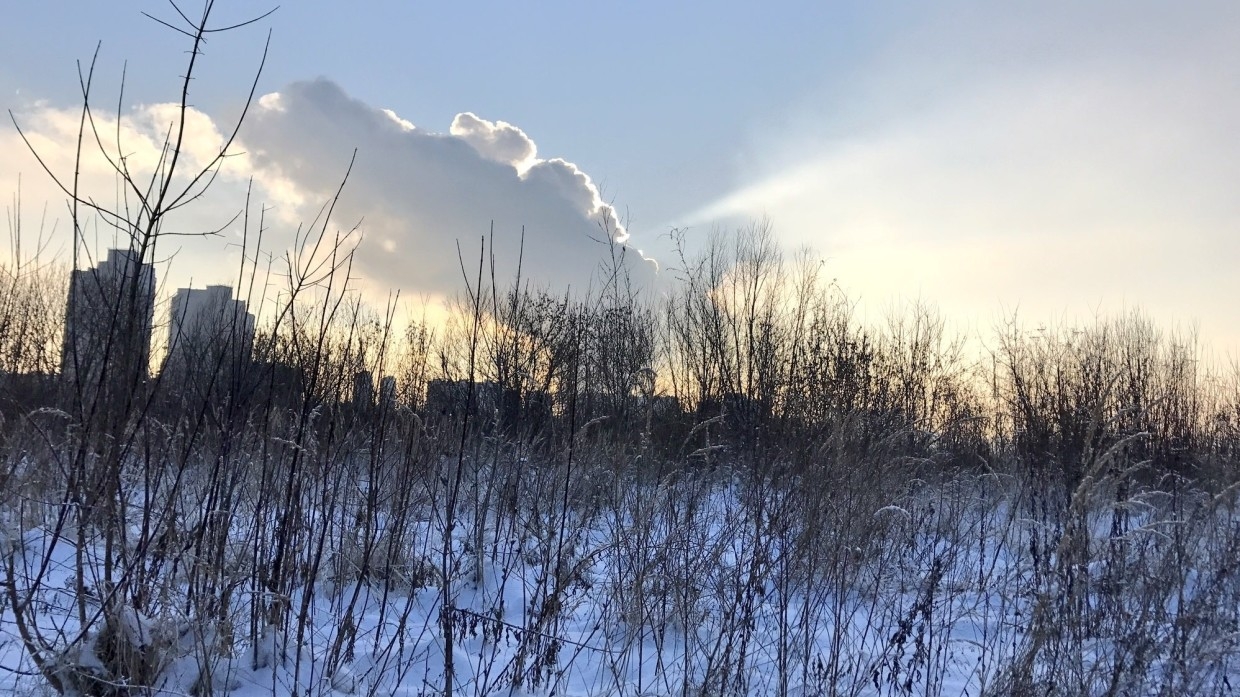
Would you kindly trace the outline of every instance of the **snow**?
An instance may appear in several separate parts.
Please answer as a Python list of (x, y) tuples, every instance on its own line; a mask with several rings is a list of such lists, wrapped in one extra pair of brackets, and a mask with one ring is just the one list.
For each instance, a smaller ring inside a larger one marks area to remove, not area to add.
[[(1077, 539), (1061, 521), (1032, 515), (1018, 484), (965, 479), (913, 488), (860, 516), (823, 504), (814, 518), (789, 491), (772, 491), (759, 508), (739, 485), (705, 480), (676, 485), (618, 482), (602, 502), (563, 512), (549, 499), (508, 519), (480, 506), (464, 507), (443, 566), (443, 528), (434, 515), (413, 515), (397, 541), (395, 511), (378, 515), (366, 526), (335, 527), (316, 581), (281, 596), (253, 585), (253, 527), (237, 526), (219, 588), (230, 588), (224, 622), (192, 614), (184, 569), (163, 579), (143, 610), (119, 602), (114, 612), (121, 635), (154, 662), (153, 688), (160, 694), (408, 696), (442, 694), (449, 651), (443, 637), (450, 625), (454, 695), (558, 695), (958, 695), (1003, 694), (1026, 657), (1031, 680), (1054, 680), (1065, 693), (1102, 694), (1117, 673), (1131, 694), (1188, 693), (1234, 685), (1240, 592), (1231, 573), (1239, 527), (1230, 508), (1211, 508), (1206, 496), (1175, 506), (1151, 492), (1121, 503), (1095, 501)], [(99, 621), (82, 633), (80, 617), (104, 613), (104, 548), (98, 534), (55, 534), (51, 517), (22, 531), (10, 515), (3, 533), (16, 593), (5, 593), (0, 631), (0, 690), (20, 695), (49, 692), (17, 629), (11, 598), (28, 599), (35, 630), (57, 652), (62, 671), (108, 676)], [(1116, 509), (1128, 514), (1126, 530), (1116, 533), (1110, 526)], [(321, 525), (331, 511), (307, 516), (306, 526)], [(361, 561), (368, 538), (376, 542), (371, 559)], [(39, 586), (28, 585), (46, 567)]]

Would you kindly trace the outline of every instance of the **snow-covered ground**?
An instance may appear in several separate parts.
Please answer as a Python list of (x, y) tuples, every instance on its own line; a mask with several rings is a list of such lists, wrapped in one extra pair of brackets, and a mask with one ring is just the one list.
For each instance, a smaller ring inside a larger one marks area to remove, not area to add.
[[(1233, 575), (1240, 552), (1240, 529), (1229, 500), (1193, 491), (1116, 495), (1101, 485), (1056, 508), (1011, 478), (966, 476), (889, 493), (854, 486), (826, 492), (808, 482), (773, 484), (702, 474), (642, 482), (614, 478), (568, 496), (554, 488), (504, 504), (474, 488), (464, 496), (447, 537), (441, 499), (431, 496), (407, 508), (360, 515), (370, 484), (356, 484), (357, 500), (343, 498), (299, 518), (296, 582), (282, 589), (261, 583), (272, 550), (273, 518), (246, 505), (235, 506), (221, 568), (195, 569), (194, 515), (179, 523), (176, 543), (156, 540), (135, 521), (123, 553), (90, 528), (56, 527), (56, 506), (38, 515), (6, 513), (4, 614), (0, 630), (0, 689), (21, 694), (51, 694), (47, 671), (67, 690), (121, 695), (124, 681), (143, 681), (165, 694), (314, 695), (458, 695), (1000, 695), (1040, 686), (1056, 694), (1226, 694), (1234, 683), (1240, 627), (1240, 590)], [(27, 647), (42, 650), (40, 666)]]

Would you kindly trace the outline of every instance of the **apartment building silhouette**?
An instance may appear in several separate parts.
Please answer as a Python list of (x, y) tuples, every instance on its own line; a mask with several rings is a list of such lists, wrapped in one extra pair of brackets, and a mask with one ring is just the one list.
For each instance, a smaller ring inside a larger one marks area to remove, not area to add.
[(225, 383), (250, 361), (255, 331), (255, 318), (247, 309), (245, 301), (233, 298), (233, 289), (226, 285), (210, 285), (203, 289), (181, 288), (176, 291), (171, 303), (168, 333), (168, 352), (163, 365), (163, 381), (173, 379), (200, 388), (223, 389)]
[(64, 340), (62, 346), (60, 368), (63, 382), (76, 394), (85, 397), (100, 390), (123, 393), (148, 379), (155, 298), (155, 275), (153, 266), (143, 262), (136, 250), (110, 249), (104, 260), (93, 268), (75, 269), (71, 275), (67, 302)]

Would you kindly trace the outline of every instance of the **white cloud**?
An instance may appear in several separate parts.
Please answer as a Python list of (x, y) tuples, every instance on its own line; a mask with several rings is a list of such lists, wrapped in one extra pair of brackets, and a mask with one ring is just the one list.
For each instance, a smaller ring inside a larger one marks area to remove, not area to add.
[[(354, 148), (358, 156), (335, 219), (344, 228), (361, 219), (363, 236), (380, 244), (362, 244), (358, 257), (361, 272), (374, 284), (417, 292), (445, 293), (459, 288), (462, 282), (456, 246), (459, 239), (467, 268), (477, 257), (480, 238), (490, 236), (493, 223), (497, 272), (510, 277), (521, 254), (523, 277), (536, 284), (581, 289), (598, 281), (599, 264), (610, 256), (608, 239), (623, 244), (629, 236), (613, 207), (602, 200), (592, 178), (564, 159), (538, 159), (535, 142), (516, 126), (463, 113), (455, 118), (447, 134), (413, 126), (390, 110), (379, 109), (350, 98), (337, 84), (321, 79), (291, 84), (279, 92), (279, 109), (258, 108), (243, 131), (244, 144), (261, 179), (275, 177), (294, 183), (306, 200), (323, 201), (339, 184)], [(634, 264), (636, 275), (648, 279), (652, 265)], [(519, 250), (524, 227), (524, 254)]]
[(530, 167), (539, 162), (536, 157), (537, 151), (535, 143), (520, 129), (504, 121), (492, 122), (481, 119), (469, 111), (456, 115), (450, 127), (450, 134), (467, 142), (481, 155), (490, 160), (510, 165), (520, 174), (524, 174)]
[[(401, 127), (404, 131), (412, 131), (416, 129), (416, 126), (412, 123), (402, 118), (392, 110), (388, 109), (382, 109), (381, 111)], [(273, 94), (278, 96), (278, 93), (271, 93)]]
[(257, 103), (260, 108), (270, 111), (280, 112), (284, 110), (279, 93), (273, 92), (261, 96)]

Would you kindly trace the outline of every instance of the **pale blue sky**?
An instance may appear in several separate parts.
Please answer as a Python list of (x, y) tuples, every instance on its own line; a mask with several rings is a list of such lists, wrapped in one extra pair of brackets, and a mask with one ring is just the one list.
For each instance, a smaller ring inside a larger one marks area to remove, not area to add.
[[(453, 215), (495, 199), (499, 226), (560, 224), (575, 215), (537, 197), (581, 199), (596, 187), (628, 226), (634, 244), (667, 259), (660, 235), (673, 225), (690, 225), (693, 235), (766, 214), (787, 246), (814, 245), (845, 288), (871, 309), (918, 296), (936, 303), (962, 326), (984, 330), (1015, 306), (1035, 321), (1143, 306), (1164, 323), (1196, 321), (1223, 352), (1240, 349), (1240, 283), (1232, 270), (1240, 252), (1240, 140), (1234, 136), (1240, 105), (1240, 3), (1206, 0), (1187, 2), (796, 2), (288, 3), (258, 27), (211, 40), (193, 102), (218, 123), (227, 122), (269, 26), (273, 33), (271, 56), (259, 93), (280, 92), (298, 111), (271, 111), (259, 121), (248, 145), (303, 194), (323, 185), (288, 163), (300, 158), (337, 169), (344, 150), (361, 146), (356, 207), (391, 254), (366, 266), (381, 283), (400, 284), (404, 250), (455, 237), (418, 232), (420, 224), (473, 229), (478, 221)], [(99, 39), (108, 101), (123, 59), (130, 60), (129, 95), (134, 105), (170, 100), (185, 43), (139, 15), (142, 10), (168, 18), (171, 8), (153, 0), (25, 2), (9, 10), (0, 37), (0, 92), (5, 106), (37, 121), (37, 99), (54, 109), (73, 105), (74, 58), (87, 58)], [(387, 131), (378, 109), (388, 109), (426, 134), (447, 134), (458, 112), (515, 125), (536, 144), (539, 158), (562, 158), (575, 165), (518, 186), (513, 174), (486, 169), (497, 153), (464, 151)], [(407, 221), (454, 193), (443, 182), (477, 177), (490, 182), (485, 192), (461, 190), (462, 203)], [(262, 3), (218, 2), (221, 21), (241, 19)], [(407, 182), (444, 184), (423, 200), (406, 201)], [(35, 175), (19, 152), (4, 152), (7, 169)], [(547, 259), (564, 267), (580, 260), (551, 250)], [(579, 170), (594, 183), (564, 184)]]

